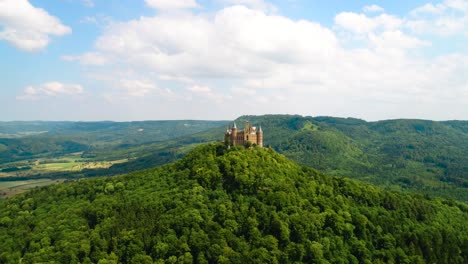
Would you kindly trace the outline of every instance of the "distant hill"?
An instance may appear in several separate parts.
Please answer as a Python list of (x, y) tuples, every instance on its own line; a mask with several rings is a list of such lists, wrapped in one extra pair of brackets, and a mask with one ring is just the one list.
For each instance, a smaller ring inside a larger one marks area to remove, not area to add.
[(31, 191), (0, 203), (0, 263), (247, 263), (468, 263), (468, 205), (464, 203), (387, 191), (351, 179), (327, 176), (313, 169), (297, 165), (271, 149), (244, 149), (238, 146), (227, 150), (220, 143), (200, 146), (175, 163), (122, 176), (91, 179), (49, 186)]
[[(356, 178), (388, 189), (416, 191), (421, 193), (468, 201), (468, 121), (449, 121), (439, 122), (423, 120), (391, 120), (372, 122), (351, 118), (317, 117), (307, 117), (291, 115), (268, 115), (264, 116), (244, 116), (235, 120), (241, 129), (247, 119), (254, 125), (261, 125), (264, 131), (264, 144), (272, 146), (275, 150), (298, 163), (316, 168), (332, 175)], [(127, 163), (114, 165), (108, 173), (128, 172), (133, 170), (142, 169), (172, 161), (182, 157), (191, 149), (202, 142), (221, 141), (225, 127), (205, 131), (146, 147), (146, 152), (151, 154)]]
[[(375, 122), (365, 122), (361, 120), (320, 117), (314, 118), (291, 117), (288, 126), (290, 134), (286, 136), (276, 135), (271, 139), (271, 144), (281, 153), (298, 162), (324, 171), (330, 174), (358, 178), (372, 183), (391, 188), (414, 189), (426, 193), (450, 197), (468, 201), (468, 134), (463, 128), (468, 122), (438, 122), (422, 120), (391, 120)], [(311, 123), (315, 129), (310, 129)], [(264, 137), (268, 139), (267, 132)]]
[[(351, 118), (317, 117), (306, 117), (295, 115), (267, 115), (263, 116), (244, 116), (235, 120), (241, 129), (247, 119), (254, 125), (261, 125), (264, 131), (264, 144), (272, 146), (275, 150), (301, 165), (307, 165), (332, 175), (356, 178), (388, 189), (414, 191), (425, 194), (468, 201), (468, 121), (449, 121), (439, 122), (424, 120), (389, 120), (372, 122)], [(72, 178), (114, 175), (148, 168), (168, 163), (181, 158), (197, 146), (206, 142), (221, 141), (228, 122), (224, 121), (216, 122), (192, 121), (197, 123), (189, 127), (184, 126), (187, 121), (173, 121), (149, 122), (138, 123), (85, 123), (73, 124), (65, 123), (62, 128), (43, 134), (23, 137), (18, 139), (0, 139), (0, 163), (9, 159), (24, 160), (46, 156), (52, 153), (59, 156), (65, 153), (83, 151), (82, 158), (91, 161), (103, 161), (129, 159), (128, 162), (116, 164), (108, 169), (87, 169), (77, 172), (58, 172), (42, 173), (40, 177), (53, 178), (68, 177)], [(139, 127), (144, 127), (145, 135), (138, 133)], [(156, 135), (162, 125), (165, 129), (161, 129), (161, 136)], [(9, 140), (9, 146), (5, 146), (5, 140)]]
[(0, 164), (2, 163), (32, 159), (56, 157), (74, 152), (87, 151), (93, 153), (98, 150), (104, 150), (110, 152), (120, 149), (125, 149), (155, 142), (161, 142), (206, 130), (226, 124), (226, 121), (205, 121), (179, 120), (177, 121), (150, 121), (128, 122), (44, 122), (40, 121), (22, 122), (0, 122)]

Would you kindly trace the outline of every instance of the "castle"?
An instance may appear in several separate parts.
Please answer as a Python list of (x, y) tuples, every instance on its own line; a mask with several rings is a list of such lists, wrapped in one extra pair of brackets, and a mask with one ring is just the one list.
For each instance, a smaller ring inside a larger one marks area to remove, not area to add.
[(261, 125), (257, 131), (257, 128), (251, 126), (249, 121), (247, 121), (244, 130), (238, 130), (235, 121), (232, 128), (228, 128), (225, 133), (225, 141), (226, 145), (230, 145), (234, 146), (238, 145), (243, 146), (249, 141), (252, 145), (255, 144), (259, 146), (259, 147), (263, 147), (263, 133)]

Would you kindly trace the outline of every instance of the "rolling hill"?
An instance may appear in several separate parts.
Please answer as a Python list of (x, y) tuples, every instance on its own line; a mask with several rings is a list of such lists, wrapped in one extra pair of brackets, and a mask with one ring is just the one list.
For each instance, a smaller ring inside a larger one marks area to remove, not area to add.
[[(468, 202), (468, 121), (449, 121), (439, 122), (423, 120), (389, 120), (372, 122), (351, 118), (317, 117), (306, 117), (294, 115), (267, 115), (265, 116), (244, 116), (237, 119), (238, 126), (243, 127), (245, 121), (249, 119), (253, 125), (262, 125), (265, 135), (264, 143), (297, 163), (313, 167), (331, 175), (355, 178), (372, 183), (387, 189), (413, 191), (434, 196), (440, 196)], [(134, 124), (130, 123), (109, 123), (116, 128), (112, 129), (103, 124), (85, 123), (79, 125), (80, 129), (67, 130), (63, 128), (57, 132), (20, 138), (20, 143), (40, 139), (46, 149), (48, 140), (56, 140), (48, 148), (53, 150), (45, 153), (61, 153), (82, 150), (82, 159), (89, 161), (108, 161), (128, 159), (128, 162), (115, 164), (108, 168), (84, 169), (80, 171), (66, 172), (65, 177), (74, 178), (113, 175), (149, 168), (179, 159), (197, 146), (203, 143), (222, 140), (226, 122), (204, 123), (192, 130), (175, 129), (186, 122), (174, 122), (160, 142), (151, 136), (140, 138), (138, 136), (128, 137), (121, 130), (129, 126), (133, 132), (138, 127), (144, 126), (146, 122)], [(53, 178), (64, 177), (63, 171), (39, 174), (34, 177)], [(6, 150), (0, 153), (0, 157), (11, 158), (11, 154)], [(103, 136), (110, 139), (104, 144)], [(25, 176), (16, 178), (24, 180)]]
[(200, 146), (175, 163), (122, 176), (97, 178), (49, 186), (31, 191), (0, 203), (0, 263), (31, 263), (48, 262), (71, 263), (324, 263), (466, 263), (468, 259), (468, 206), (463, 203), (387, 191), (351, 179), (327, 176), (313, 169), (297, 165), (271, 149), (245, 149), (241, 147), (226, 149), (220, 143)]
[[(244, 116), (235, 120), (240, 128), (248, 119), (252, 124), (261, 125), (264, 130), (264, 145), (269, 145), (281, 154), (302, 165), (306, 165), (323, 171), (330, 175), (349, 177), (372, 183), (387, 189), (413, 191), (426, 194), (468, 201), (468, 121), (451, 121), (439, 122), (423, 120), (391, 120), (372, 122), (351, 118), (311, 117), (284, 115), (269, 115), (265, 116)], [(222, 141), (224, 126), (160, 143), (145, 146), (147, 155), (129, 162), (115, 165), (106, 171), (94, 171), (100, 175), (107, 173), (118, 174), (162, 164), (181, 158), (190, 150), (202, 142)], [(139, 153), (134, 148), (121, 151)], [(101, 155), (107, 155), (104, 151)]]

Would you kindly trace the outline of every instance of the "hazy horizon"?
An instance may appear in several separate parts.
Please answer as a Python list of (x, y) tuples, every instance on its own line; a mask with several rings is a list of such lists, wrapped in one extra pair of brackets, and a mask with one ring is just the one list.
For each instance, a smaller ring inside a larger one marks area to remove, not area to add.
[(265, 115), (259, 114), (261, 115), (244, 115), (238, 116), (232, 119), (189, 119), (185, 118), (179, 119), (148, 119), (136, 120), (138, 119), (132, 120), (0, 120), (0, 122), (114, 122), (118, 123), (133, 122), (137, 122), (170, 121), (225, 121), (230, 122), (234, 121), (238, 118), (245, 116), (261, 116), (272, 115), (291, 116), (312, 117), (316, 118), (317, 117), (323, 117), (342, 118), (346, 119), (347, 118), (358, 119), (363, 120), (367, 122), (374, 122), (394, 120), (421, 120), (438, 122), (453, 121), (468, 121), (468, 119), (443, 119), (437, 120), (431, 119), (409, 118), (396, 118), (373, 120), (367, 120), (362, 118), (354, 117), (349, 116), (349, 117), (332, 116), (322, 115), (313, 116), (313, 115), (288, 114), (263, 114)]

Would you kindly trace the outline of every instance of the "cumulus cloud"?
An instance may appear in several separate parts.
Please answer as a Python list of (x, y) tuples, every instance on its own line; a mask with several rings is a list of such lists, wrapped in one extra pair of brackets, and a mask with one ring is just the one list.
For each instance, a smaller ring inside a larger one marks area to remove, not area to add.
[(436, 4), (428, 3), (416, 8), (409, 13), (414, 16), (429, 14), (443, 14), (443, 13), (451, 10), (452, 11), (457, 11), (466, 13), (468, 10), (468, 2), (464, 0), (445, 0), (440, 3)]
[(94, 52), (88, 52), (81, 55), (66, 55), (62, 56), (62, 59), (66, 61), (72, 61), (70, 62), (77, 61), (83, 65), (103, 65), (107, 63), (108, 59), (104, 56), (98, 53)]
[[(417, 48), (431, 47), (431, 41), (414, 34), (407, 27), (411, 18), (381, 13), (371, 15), (346, 12), (338, 14), (332, 29), (309, 20), (296, 20), (257, 9), (238, 5), (226, 7), (210, 15), (187, 12), (155, 15), (109, 25), (95, 43), (96, 52), (114, 61), (123, 68), (132, 70), (155, 81), (141, 84), (131, 83), (127, 87), (140, 87), (142, 92), (133, 92), (126, 90), (128, 94), (150, 95), (152, 91), (158, 91), (159, 81), (171, 86), (178, 99), (169, 105), (174, 109), (180, 109), (180, 118), (186, 117), (225, 118), (230, 115), (269, 113), (287, 113), (345, 115), (375, 119), (403, 117), (449, 118), (449, 114), (436, 110), (441, 108), (456, 109), (450, 117), (459, 117), (468, 114), (462, 107), (466, 102), (468, 59), (464, 54), (437, 54), (432, 57), (417, 56), (412, 52)], [(350, 47), (343, 44), (338, 37), (343, 32), (360, 40)], [(169, 107), (165, 99), (153, 98), (157, 103), (151, 102), (154, 107)], [(184, 98), (197, 98), (190, 102)], [(233, 113), (232, 108), (240, 112)]]
[(387, 53), (392, 52), (404, 52), (410, 49), (414, 49), (426, 46), (431, 46), (430, 42), (422, 40), (415, 36), (410, 35), (404, 30), (408, 22), (403, 18), (390, 15), (384, 13), (377, 16), (371, 16), (364, 14), (359, 14), (351, 12), (341, 12), (335, 18), (335, 28), (337, 28), (339, 32), (345, 32), (356, 39), (364, 42), (364, 46), (382, 51)]
[(430, 46), (429, 42), (418, 39), (418, 38), (406, 35), (400, 30), (396, 30), (394, 31), (387, 31), (382, 33), (378, 35), (372, 34), (369, 35), (369, 39), (372, 45), (377, 48), (382, 50), (389, 49), (395, 49), (393, 48), (402, 49), (413, 49), (418, 48), (424, 46)]
[(370, 5), (364, 6), (363, 11), (367, 13), (381, 12), (385, 11), (383, 10), (385, 9), (377, 5), (373, 4), (374, 5)]
[(415, 16), (422, 14), (438, 14), (442, 13), (445, 9), (445, 6), (441, 4), (435, 5), (431, 3), (427, 3), (422, 6), (418, 7), (411, 11), (411, 13), (414, 17)]
[(156, 85), (153, 83), (148, 81), (142, 80), (138, 80), (132, 79), (134, 80), (122, 80), (120, 83), (121, 85), (126, 91), (129, 96), (140, 97), (144, 96), (155, 90), (156, 90)]
[(29, 100), (40, 99), (49, 97), (53, 97), (63, 95), (76, 95), (81, 94), (85, 91), (82, 86), (78, 84), (66, 84), (58, 82), (49, 82), (38, 86), (29, 86), (24, 89), (23, 94), (18, 96), (17, 99), (22, 100)]
[(224, 94), (219, 91), (215, 91), (210, 88), (210, 87), (202, 85), (193, 85), (186, 88), (186, 89), (189, 93), (184, 96), (185, 100), (192, 101), (193, 97), (195, 97), (197, 102), (206, 101), (210, 103), (221, 104), (231, 101), (233, 96)]
[(460, 0), (446, 0), (437, 4), (428, 3), (411, 11), (411, 16), (405, 25), (417, 34), (431, 34), (441, 36), (448, 36), (462, 34), (468, 34), (468, 1)]
[(371, 32), (379, 29), (386, 30), (393, 30), (399, 28), (403, 24), (403, 20), (397, 17), (390, 15), (386, 14), (382, 14), (378, 16), (374, 17), (370, 17), (364, 14), (359, 14), (351, 12), (343, 12), (338, 14), (335, 18), (335, 25), (343, 29), (351, 31), (355, 33), (362, 34)]
[(232, 5), (243, 5), (253, 9), (259, 10), (267, 12), (276, 12), (278, 8), (274, 5), (270, 3), (263, 0), (222, 0), (224, 3)]
[[(125, 23), (114, 24), (97, 40), (96, 47), (101, 52), (130, 64), (139, 66), (144, 65), (150, 69), (156, 70), (160, 75), (176, 76), (182, 73), (188, 78), (203, 77), (208, 77), (212, 78), (263, 75), (269, 71), (270, 66), (276, 63), (285, 63), (315, 60), (325, 57), (337, 47), (337, 40), (333, 32), (315, 23), (307, 21), (295, 21), (279, 16), (269, 16), (262, 12), (253, 10), (242, 6), (233, 6), (220, 11), (211, 19), (204, 16), (186, 15), (174, 16), (145, 17)], [(173, 29), (168, 32), (167, 28)]]
[(173, 9), (186, 9), (195, 8), (199, 6), (196, 1), (197, 0), (145, 0), (146, 4), (150, 7), (162, 10)]
[(71, 28), (68, 27), (62, 24), (59, 19), (48, 14), (45, 10), (32, 6), (28, 0), (2, 0), (0, 3), (0, 25), (3, 26), (3, 31), (0, 31), (0, 38), (15, 46), (16, 48), (27, 51), (35, 51), (43, 49), (49, 44), (51, 35), (60, 36), (71, 33)]

